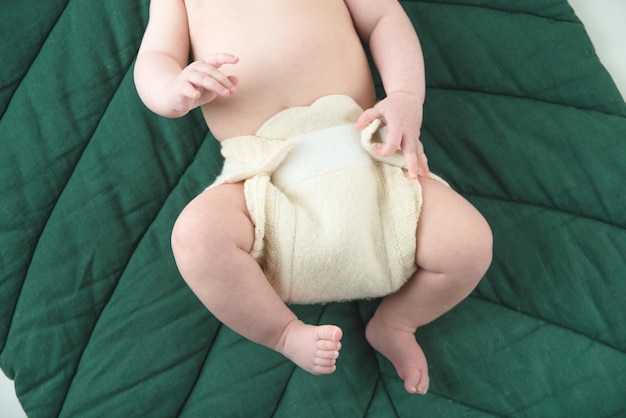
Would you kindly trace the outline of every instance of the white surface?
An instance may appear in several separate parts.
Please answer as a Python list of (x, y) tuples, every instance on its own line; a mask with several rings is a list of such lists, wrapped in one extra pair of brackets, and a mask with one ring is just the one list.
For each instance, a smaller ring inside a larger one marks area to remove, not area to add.
[(601, 61), (611, 74), (621, 93), (626, 100), (626, 0), (569, 0), (569, 2), (584, 25), (594, 45), (597, 54)]
[(5, 418), (23, 418), (27, 416), (22, 409), (19, 402), (16, 397), (15, 394), (13, 382), (6, 377), (4, 373), (0, 372), (0, 417)]
[[(622, 96), (626, 98), (626, 23), (626, 0), (569, 0), (577, 15), (581, 19), (593, 42), (599, 57), (611, 74), (621, 92)], [(0, 373), (0, 418), (22, 418), (26, 417), (15, 395), (13, 383), (2, 373)]]

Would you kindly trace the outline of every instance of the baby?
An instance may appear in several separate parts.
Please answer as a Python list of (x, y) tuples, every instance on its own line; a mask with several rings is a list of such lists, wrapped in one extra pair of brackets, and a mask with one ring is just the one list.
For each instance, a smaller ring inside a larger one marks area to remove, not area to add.
[[(149, 21), (135, 65), (135, 81), (139, 95), (148, 108), (165, 117), (180, 117), (199, 106), (214, 136), (221, 142), (225, 161), (222, 177), (187, 205), (177, 220), (172, 233), (172, 247), (180, 273), (196, 295), (217, 318), (240, 335), (279, 352), (311, 374), (333, 373), (341, 346), (342, 331), (337, 325), (304, 325), (288, 307), (287, 303), (312, 303), (385, 296), (364, 331), (371, 346), (392, 362), (408, 393), (426, 394), (429, 384), (427, 360), (415, 337), (416, 328), (435, 320), (470, 294), (490, 265), (492, 238), (488, 224), (471, 204), (430, 173), (420, 136), (425, 87), (421, 48), (413, 26), (397, 0), (151, 0)], [(387, 96), (376, 104), (372, 76), (362, 42), (368, 44)], [(386, 127), (377, 131), (377, 119)]]

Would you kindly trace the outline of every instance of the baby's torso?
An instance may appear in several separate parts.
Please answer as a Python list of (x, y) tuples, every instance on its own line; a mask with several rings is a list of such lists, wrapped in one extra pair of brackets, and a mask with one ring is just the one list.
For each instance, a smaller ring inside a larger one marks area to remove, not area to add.
[(221, 140), (235, 136), (254, 133), (265, 120), (285, 108), (308, 105), (320, 97), (331, 94), (344, 94), (350, 96), (363, 108), (369, 108), (374, 102), (374, 91), (368, 62), (360, 40), (353, 26), (349, 12), (343, 0), (185, 0), (188, 13), (192, 51), (195, 58), (200, 59), (213, 53), (228, 52), (240, 58), (237, 65), (221, 67), (224, 74), (237, 76), (240, 80), (236, 93), (231, 97), (217, 99), (203, 108), (203, 113), (214, 135)]

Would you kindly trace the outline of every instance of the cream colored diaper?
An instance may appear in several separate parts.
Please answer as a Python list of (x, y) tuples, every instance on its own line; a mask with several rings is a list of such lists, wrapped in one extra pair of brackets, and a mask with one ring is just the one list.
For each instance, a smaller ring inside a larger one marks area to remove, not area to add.
[(223, 172), (212, 186), (245, 180), (245, 198), (255, 229), (255, 241), (252, 254), (259, 262), (272, 285), (285, 302), (303, 304), (369, 298), (383, 296), (398, 290), (415, 271), (416, 229), (422, 202), (420, 183), (408, 178), (403, 168), (404, 158), (398, 154), (385, 158), (378, 157), (373, 150), (379, 140), (378, 120), (360, 133), (352, 126), (363, 111), (350, 97), (337, 95), (323, 97), (310, 106), (287, 109), (270, 118), (254, 136), (235, 137), (222, 142), (222, 150), (225, 160)]

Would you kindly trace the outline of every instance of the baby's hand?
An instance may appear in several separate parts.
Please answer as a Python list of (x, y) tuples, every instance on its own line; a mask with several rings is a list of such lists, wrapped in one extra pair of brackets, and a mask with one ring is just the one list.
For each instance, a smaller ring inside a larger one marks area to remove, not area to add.
[(213, 100), (218, 96), (225, 97), (229, 96), (234, 93), (239, 80), (234, 76), (227, 76), (218, 69), (225, 64), (235, 64), (240, 60), (231, 54), (223, 53), (218, 54), (213, 54), (203, 60), (193, 62), (183, 69), (175, 79), (173, 79), (170, 85), (170, 92), (172, 92), (173, 108), (180, 112), (185, 113), (196, 107), (201, 106)]
[(422, 102), (417, 96), (407, 92), (392, 92), (384, 99), (371, 108), (364, 111), (356, 123), (355, 128), (362, 129), (375, 119), (379, 119), (387, 126), (387, 132), (383, 145), (375, 151), (379, 156), (388, 156), (400, 149), (404, 157), (409, 175), (412, 179), (417, 179), (418, 175), (429, 177), (430, 173), (423, 145), (420, 140), (420, 133), (423, 107)]

